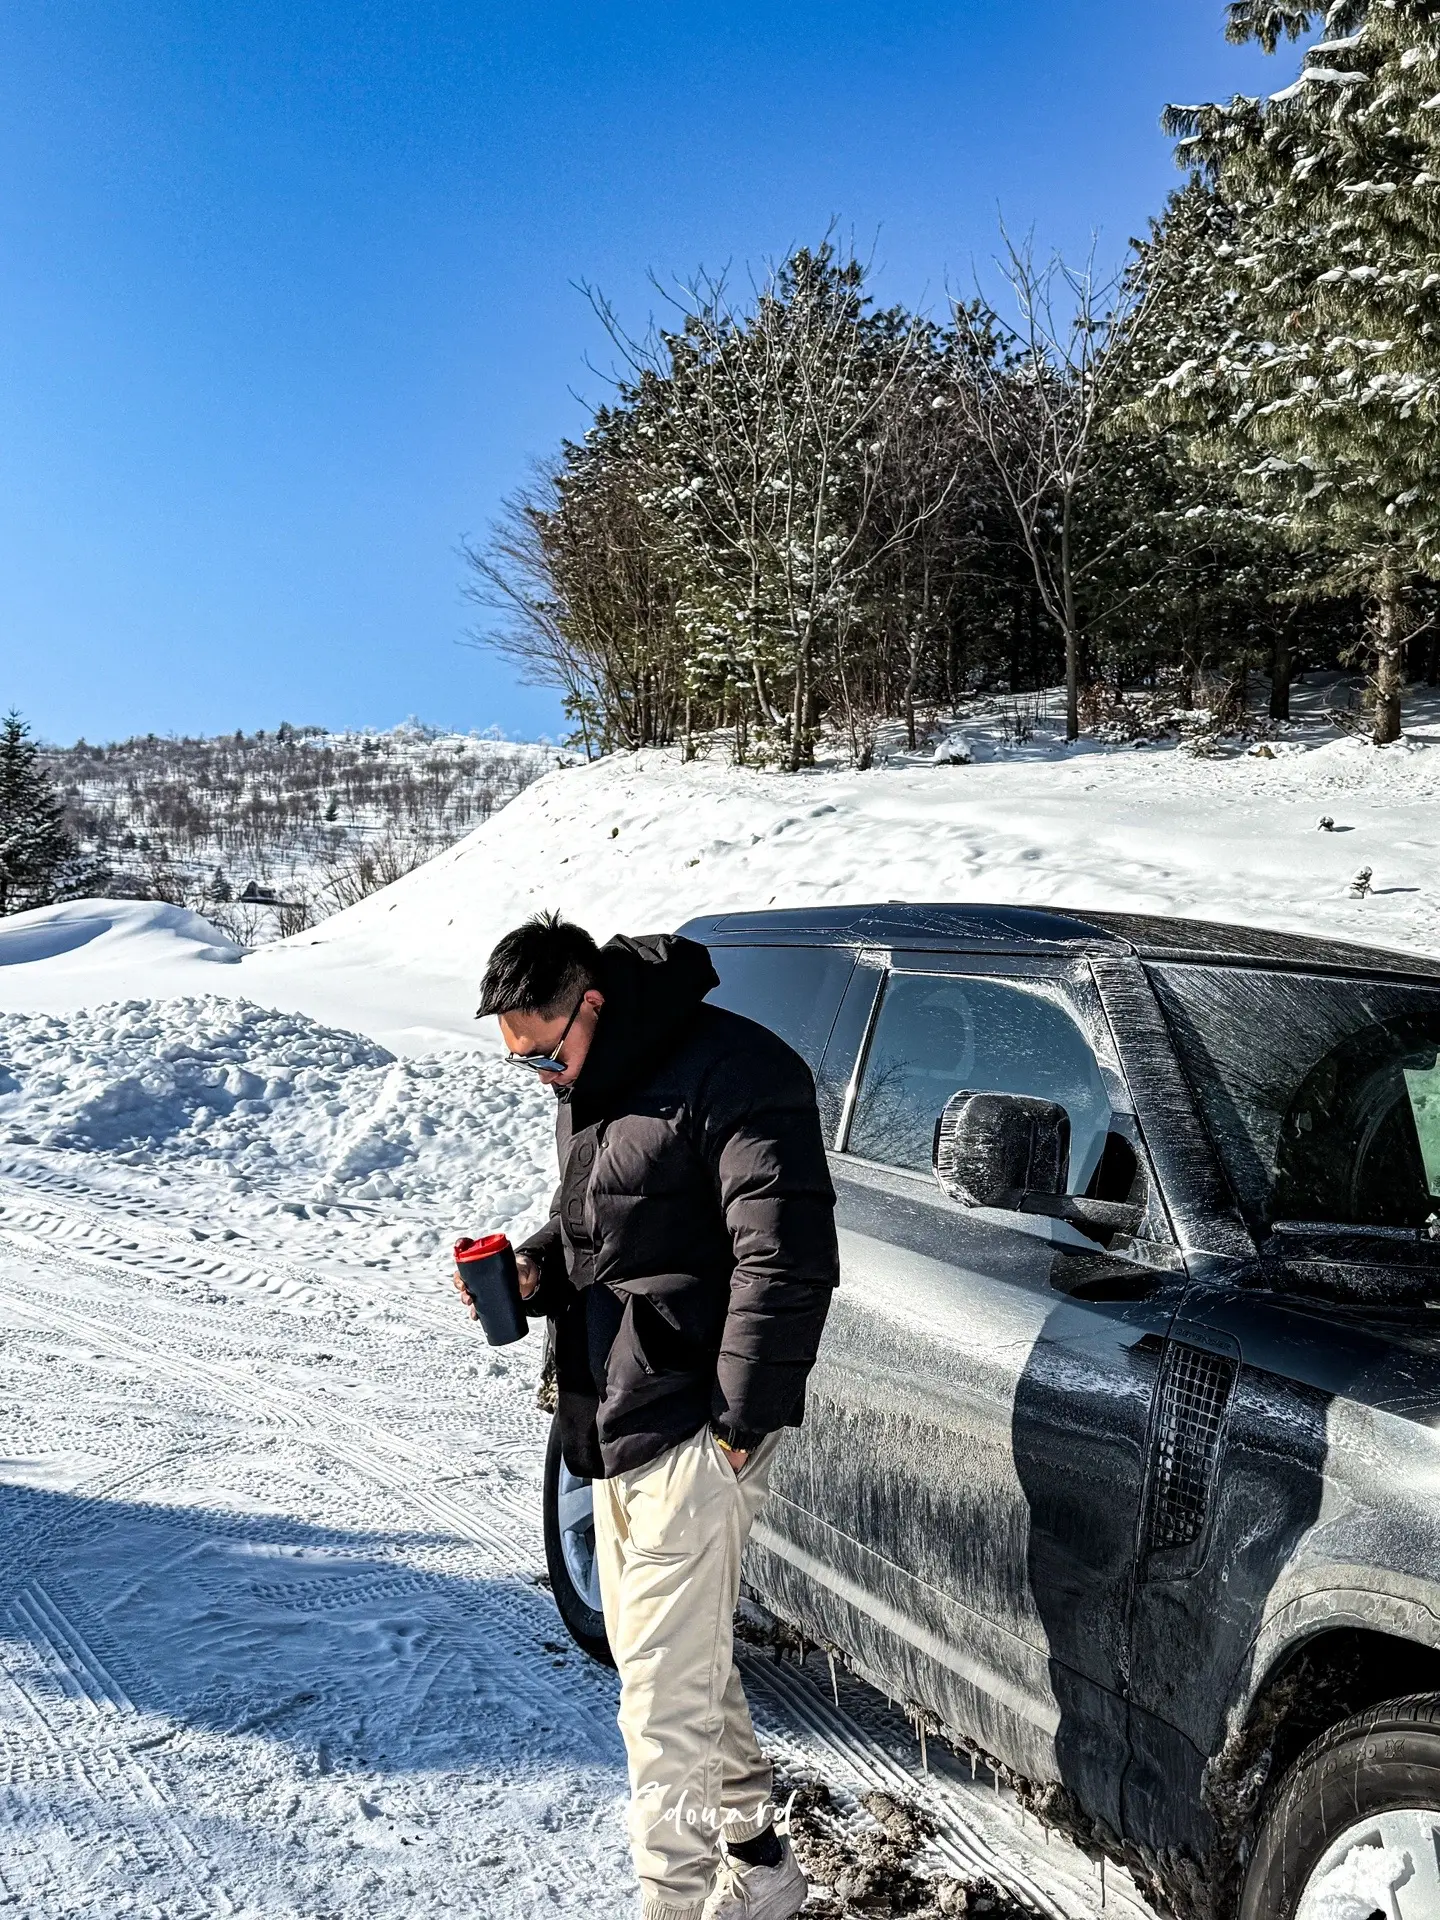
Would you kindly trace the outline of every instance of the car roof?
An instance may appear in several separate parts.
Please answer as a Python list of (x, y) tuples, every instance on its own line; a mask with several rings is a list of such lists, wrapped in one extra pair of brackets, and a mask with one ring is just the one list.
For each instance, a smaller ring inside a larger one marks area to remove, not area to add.
[(972, 951), (1010, 955), (1124, 951), (1145, 959), (1408, 975), (1423, 980), (1440, 980), (1440, 959), (1320, 938), (1218, 922), (1113, 912), (981, 904), (914, 904), (892, 902), (699, 916), (678, 931), (708, 945), (806, 944), (870, 946), (931, 951)]

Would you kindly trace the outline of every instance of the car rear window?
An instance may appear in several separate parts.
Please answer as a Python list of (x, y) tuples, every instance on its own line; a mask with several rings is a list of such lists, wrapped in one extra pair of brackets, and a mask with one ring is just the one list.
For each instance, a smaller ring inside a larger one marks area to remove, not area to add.
[(854, 964), (854, 953), (847, 948), (791, 946), (715, 946), (708, 951), (721, 983), (709, 996), (711, 1002), (754, 1020), (776, 1033), (817, 1070)]
[(1376, 1227), (1423, 1227), (1440, 1212), (1440, 989), (1301, 973), (1183, 965), (1152, 966), (1151, 975), (1205, 1121), (1246, 1213), (1262, 1224), (1290, 1221)]

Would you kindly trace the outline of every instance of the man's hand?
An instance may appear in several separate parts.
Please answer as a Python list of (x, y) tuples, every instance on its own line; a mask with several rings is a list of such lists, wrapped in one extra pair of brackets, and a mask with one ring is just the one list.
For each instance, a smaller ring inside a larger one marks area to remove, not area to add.
[[(531, 1255), (520, 1253), (516, 1255), (519, 1290), (523, 1301), (533, 1298), (540, 1286), (540, 1265)], [(457, 1269), (452, 1274), (452, 1283), (461, 1297), (472, 1320), (478, 1320), (479, 1316), (475, 1305), (464, 1286)]]

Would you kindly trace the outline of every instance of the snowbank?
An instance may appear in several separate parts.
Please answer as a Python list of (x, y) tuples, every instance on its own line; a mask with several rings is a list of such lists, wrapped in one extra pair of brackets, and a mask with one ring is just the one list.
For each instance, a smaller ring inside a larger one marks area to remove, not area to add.
[(129, 991), (145, 994), (184, 990), (184, 983), (198, 979), (197, 967), (213, 976), (215, 968), (237, 966), (245, 952), (201, 916), (183, 908), (156, 901), (116, 901), (84, 900), (20, 913), (0, 919), (0, 1006), (71, 1007), (97, 997), (111, 998)]
[(213, 997), (124, 1002), (69, 1014), (0, 1016), (0, 1144), (52, 1154), (104, 1156), (154, 1172), (181, 1174), (194, 1192), (209, 1191), (221, 1212), (232, 1195), (261, 1195), (298, 1211), (351, 1202), (384, 1202), (383, 1217), (412, 1223), (406, 1245), (419, 1254), (476, 1225), (521, 1231), (542, 1217), (551, 1182), (553, 1106), (543, 1090), (500, 1060), (457, 1052), (404, 1062), (369, 1040), (296, 1015)]
[[(559, 908), (600, 935), (671, 928), (699, 912), (892, 899), (1047, 904), (1227, 919), (1429, 952), (1440, 950), (1440, 724), (1396, 749), (1377, 750), (1356, 739), (1276, 744), (1273, 758), (1196, 759), (1173, 748), (1021, 748), (1007, 753), (971, 733), (972, 765), (905, 764), (862, 773), (824, 771), (787, 777), (654, 752), (550, 774), (467, 839), (397, 884), (294, 941), (249, 955), (241, 972), (249, 995), (278, 1003), (377, 1008), (383, 1024), (358, 1023), (409, 1050), (399, 1009), (430, 1028), (471, 1035), (475, 988), (487, 952), (499, 933), (540, 908)], [(1374, 868), (1373, 894), (1352, 899), (1349, 880), (1365, 865)]]

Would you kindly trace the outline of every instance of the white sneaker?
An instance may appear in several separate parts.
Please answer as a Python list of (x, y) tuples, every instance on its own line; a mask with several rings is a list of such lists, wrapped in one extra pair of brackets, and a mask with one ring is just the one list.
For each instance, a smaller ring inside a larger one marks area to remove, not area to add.
[(704, 1908), (705, 1920), (790, 1920), (802, 1910), (809, 1892), (808, 1882), (796, 1859), (788, 1837), (781, 1836), (782, 1860), (773, 1867), (749, 1865), (735, 1857), (727, 1860)]

